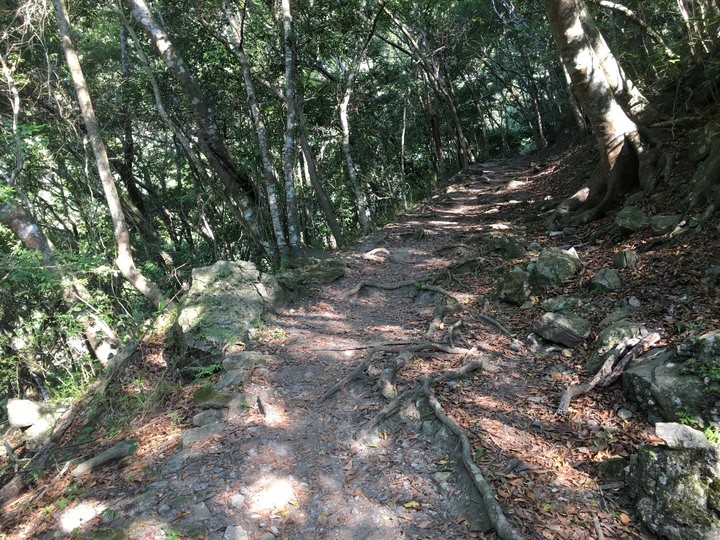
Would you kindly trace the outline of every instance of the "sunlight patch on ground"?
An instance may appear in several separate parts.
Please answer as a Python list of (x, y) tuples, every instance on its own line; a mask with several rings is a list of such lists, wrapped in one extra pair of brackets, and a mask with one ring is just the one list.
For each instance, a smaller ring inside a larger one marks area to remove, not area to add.
[(493, 223), (495, 224), (490, 224), (486, 226), (489, 228), (495, 230), (507, 230), (511, 228), (510, 226), (504, 223)]
[(297, 496), (298, 488), (297, 481), (291, 477), (280, 477), (273, 475), (267, 475), (258, 480), (251, 488), (251, 492), (255, 494), (250, 501), (250, 509), (254, 512), (262, 514), (262, 513), (285, 509), (289, 506), (298, 506)]
[(62, 512), (59, 521), (61, 530), (65, 533), (70, 533), (84, 524), (100, 515), (108, 506), (101, 503), (93, 502), (83, 502)]

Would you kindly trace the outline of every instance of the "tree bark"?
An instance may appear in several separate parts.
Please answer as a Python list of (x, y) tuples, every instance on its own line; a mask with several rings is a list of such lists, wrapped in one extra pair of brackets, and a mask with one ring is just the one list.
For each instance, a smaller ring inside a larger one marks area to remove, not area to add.
[(95, 115), (87, 85), (70, 32), (70, 25), (63, 0), (52, 0), (65, 56), (75, 89), (78, 102), (94, 154), (100, 180), (110, 212), (118, 254), (115, 263), (127, 281), (158, 308), (164, 300), (164, 294), (154, 283), (146, 279), (136, 266), (133, 259), (128, 228), (122, 210), (120, 198), (112, 176), (106, 150)]
[(296, 114), (296, 103), (294, 83), (294, 41), (290, 0), (281, 0), (281, 15), (283, 26), (283, 38), (285, 69), (286, 128), (285, 133), (284, 158), (283, 160), (287, 216), (288, 238), (290, 247), (295, 248), (300, 245), (298, 212), (294, 173), (295, 150)]
[(255, 126), (266, 183), (269, 210), (274, 234), (279, 250), (283, 253), (289, 250), (283, 231), (281, 217), (281, 211), (277, 195), (278, 174), (272, 162), (264, 120), (259, 107), (250, 65), (244, 52), (242, 20), (238, 20), (237, 12), (230, 9), (228, 5), (224, 2), (223, 9), (231, 29), (232, 51), (240, 63), (243, 73), (243, 79), (247, 95), (251, 118)]
[(567, 69), (580, 104), (590, 120), (590, 124), (597, 141), (603, 169), (605, 193), (599, 203), (577, 217), (575, 221), (584, 222), (597, 218), (625, 191), (639, 184), (639, 158), (642, 148), (636, 124), (630, 119), (616, 99), (613, 88), (601, 66), (602, 60), (597, 54), (583, 24), (581, 0), (545, 0), (545, 5), (552, 33), (563, 62)]

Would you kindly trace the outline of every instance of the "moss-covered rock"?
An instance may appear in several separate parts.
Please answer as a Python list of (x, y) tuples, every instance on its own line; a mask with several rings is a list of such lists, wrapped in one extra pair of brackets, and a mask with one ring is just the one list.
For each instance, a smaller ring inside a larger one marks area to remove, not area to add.
[(573, 276), (580, 268), (582, 264), (574, 249), (565, 250), (558, 248), (550, 248), (543, 251), (537, 259), (537, 260), (530, 264), (528, 268), (530, 275), (530, 283), (534, 289), (541, 290), (546, 287), (556, 286)]
[(226, 407), (233, 398), (232, 394), (220, 391), (208, 386), (204, 386), (197, 389), (193, 394), (193, 401), (195, 404), (204, 408), (219, 408)]
[(627, 483), (630, 494), (636, 500), (636, 508), (641, 521), (646, 527), (659, 536), (673, 540), (715, 540), (720, 537), (720, 516), (717, 511), (720, 452), (717, 447), (685, 449), (681, 450), (662, 447), (641, 446), (630, 466)]
[(614, 348), (623, 341), (627, 339), (636, 337), (641, 333), (642, 325), (634, 321), (620, 320), (603, 329), (599, 334), (597, 339), (594, 344), (591, 354), (586, 364), (586, 369), (589, 374), (594, 374), (598, 372)]

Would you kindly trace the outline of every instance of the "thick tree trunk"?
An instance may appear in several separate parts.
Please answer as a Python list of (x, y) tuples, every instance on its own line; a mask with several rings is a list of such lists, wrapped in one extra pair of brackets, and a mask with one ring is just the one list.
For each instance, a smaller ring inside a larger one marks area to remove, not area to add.
[(105, 146), (102, 140), (85, 79), (70, 33), (70, 26), (63, 0), (51, 0), (54, 7), (63, 48), (68, 66), (74, 85), (78, 102), (94, 154), (99, 176), (110, 212), (118, 254), (116, 264), (127, 281), (157, 307), (164, 301), (164, 295), (157, 286), (142, 275), (135, 265), (132, 254), (129, 233), (122, 210), (121, 202), (112, 176)]
[(204, 94), (197, 84), (184, 60), (178, 53), (168, 35), (155, 19), (144, 0), (123, 0), (136, 20), (144, 30), (162, 60), (185, 94), (195, 117), (199, 145), (202, 152), (214, 172), (220, 180), (231, 203), (231, 207), (239, 220), (254, 242), (260, 245), (266, 254), (274, 258), (274, 248), (264, 240), (265, 233), (259, 215), (257, 205), (258, 200), (255, 189), (247, 175), (239, 171), (232, 159), (225, 143), (221, 136), (213, 114)]
[(598, 144), (605, 181), (605, 193), (599, 204), (587, 210), (577, 217), (578, 222), (588, 221), (600, 216), (622, 193), (638, 185), (639, 179), (639, 154), (642, 150), (637, 126), (627, 115), (616, 99), (611, 85), (601, 65), (602, 59), (598, 57), (582, 22), (582, 10), (577, 6), (583, 0), (545, 0), (545, 5), (552, 33), (564, 64), (568, 71), (578, 100), (589, 119)]

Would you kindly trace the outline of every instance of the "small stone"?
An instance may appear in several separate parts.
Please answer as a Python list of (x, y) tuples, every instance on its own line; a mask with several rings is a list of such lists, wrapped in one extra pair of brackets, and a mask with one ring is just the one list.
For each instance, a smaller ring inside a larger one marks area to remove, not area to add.
[(513, 339), (509, 345), (509, 349), (513, 351), (514, 352), (521, 352), (523, 347), (523, 345), (521, 341), (516, 339)]
[(628, 420), (633, 417), (633, 412), (626, 408), (622, 407), (616, 412), (616, 414), (620, 419), (624, 420)]
[(241, 526), (228, 526), (223, 536), (223, 540), (249, 540), (249, 536), (248, 532), (244, 530)]
[(589, 322), (582, 318), (573, 314), (546, 313), (534, 322), (533, 330), (545, 339), (552, 342), (559, 343), (568, 347), (575, 347), (590, 335), (591, 326)]
[(639, 258), (636, 251), (632, 250), (627, 250), (619, 253), (615, 253), (612, 257), (613, 262), (616, 268), (621, 269), (629, 268), (631, 269), (636, 267)]
[(528, 398), (527, 397), (527, 401), (532, 402), (530, 403), (540, 404), (544, 403), (544, 401), (541, 397), (537, 396), (532, 396)]
[(633, 296), (628, 299), (628, 305), (632, 308), (636, 309), (640, 307), (642, 303), (635, 297)]
[(259, 540), (274, 540), (276, 537), (277, 536), (270, 532), (266, 532), (262, 534), (261, 534), (259, 538)]
[(246, 499), (245, 498), (242, 494), (238, 493), (236, 493), (230, 497), (230, 503), (234, 508), (238, 509), (243, 507)]
[(615, 270), (604, 268), (597, 272), (597, 274), (590, 280), (590, 288), (594, 290), (614, 291), (621, 288), (622, 284), (619, 276)]
[(205, 520), (210, 518), (211, 516), (210, 510), (204, 502), (196, 504), (193, 508), (193, 517), (198, 520)]
[(279, 530), (275, 525), (271, 525), (270, 527), (270, 531), (273, 535), (277, 536), (279, 534)]
[(672, 232), (682, 220), (682, 215), (657, 215), (650, 218), (651, 229), (654, 234), (666, 234)]
[(626, 206), (618, 213), (615, 219), (615, 225), (622, 231), (626, 233), (631, 233), (636, 231), (642, 227), (647, 221), (647, 217), (642, 209), (632, 206)]

